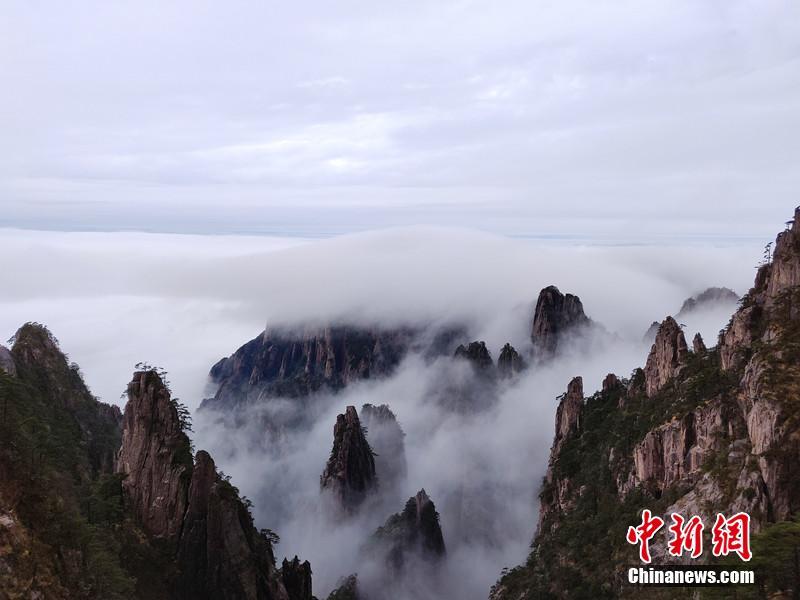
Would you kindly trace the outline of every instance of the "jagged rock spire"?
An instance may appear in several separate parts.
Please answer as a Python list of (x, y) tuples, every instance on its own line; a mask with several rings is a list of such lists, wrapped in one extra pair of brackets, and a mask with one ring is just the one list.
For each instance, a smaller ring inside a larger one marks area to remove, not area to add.
[(571, 330), (582, 327), (589, 326), (592, 322), (585, 314), (581, 301), (577, 296), (570, 294), (563, 295), (556, 286), (550, 286), (541, 290), (535, 308), (531, 333), (531, 339), (534, 349), (534, 356), (539, 360), (545, 360), (554, 356), (564, 335)]
[(516, 350), (510, 343), (506, 343), (503, 347), (499, 356), (497, 366), (499, 375), (504, 378), (510, 378), (519, 373), (524, 369), (524, 363), (522, 358)]
[(493, 366), (493, 361), (484, 341), (474, 341), (465, 346), (463, 344), (458, 346), (454, 354), (455, 358), (468, 360), (477, 370), (484, 371), (491, 369)]
[(613, 373), (609, 373), (604, 379), (602, 383), (602, 391), (607, 392), (617, 388), (622, 385), (617, 376)]
[(170, 394), (157, 371), (136, 371), (127, 389), (128, 401), (124, 412), (122, 443), (117, 459), (117, 472), (127, 475), (123, 482), (126, 499), (136, 520), (151, 537), (165, 539), (174, 543), (180, 532), (187, 503), (188, 484), (193, 465), (189, 439), (182, 430), (177, 410), (170, 400)]
[(663, 388), (665, 384), (679, 372), (684, 365), (688, 349), (682, 329), (672, 317), (668, 316), (660, 326), (646, 363), (644, 371), (646, 392), (649, 398)]
[(176, 407), (164, 382), (155, 370), (137, 371), (128, 387), (128, 402), (125, 410), (122, 443), (117, 460), (117, 472), (127, 475), (123, 481), (123, 495), (136, 523), (176, 560), (177, 572), (172, 596), (178, 600), (208, 600), (219, 598), (242, 600), (308, 600), (302, 596), (294, 597), (288, 593), (275, 567), (271, 541), (256, 530), (248, 509), (233, 486), (218, 474), (213, 460), (207, 452), (199, 451), (193, 458), (189, 439), (183, 431)]
[(348, 406), (344, 414), (339, 414), (334, 428), (334, 439), (332, 452), (320, 479), (321, 488), (332, 493), (336, 499), (340, 508), (346, 513), (354, 512), (372, 491), (377, 488), (376, 470), (373, 452), (366, 438), (355, 407)]
[(395, 571), (400, 571), (405, 567), (408, 555), (415, 555), (424, 558), (426, 562), (444, 556), (446, 552), (444, 539), (439, 520), (439, 515), (434, 504), (423, 488), (416, 495), (409, 498), (402, 512), (392, 515), (375, 533), (370, 541), (370, 546), (373, 550), (382, 552), (388, 565)]
[(552, 452), (554, 457), (556, 455), (564, 442), (570, 435), (581, 430), (581, 421), (583, 405), (583, 390), (582, 377), (578, 376), (572, 379), (568, 385), (566, 394), (562, 398), (556, 412), (556, 433)]
[(306, 561), (301, 562), (296, 555), (291, 561), (285, 558), (282, 563), (281, 572), (282, 581), (290, 600), (313, 600), (312, 592), (311, 567), (310, 563)]
[(695, 334), (692, 342), (693, 352), (696, 354), (701, 354), (706, 353), (707, 349), (703, 339), (699, 332)]

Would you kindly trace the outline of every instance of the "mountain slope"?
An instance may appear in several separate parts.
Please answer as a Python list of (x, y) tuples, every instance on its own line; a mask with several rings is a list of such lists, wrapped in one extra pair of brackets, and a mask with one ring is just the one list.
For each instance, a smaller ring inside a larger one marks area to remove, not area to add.
[[(561, 399), (557, 416), (557, 434), (542, 490), (538, 530), (527, 563), (504, 574), (492, 591), (492, 600), (557, 597), (594, 598), (635, 596), (636, 591), (623, 583), (624, 566), (638, 563), (636, 548), (625, 541), (626, 528), (638, 522), (643, 507), (662, 517), (671, 512), (701, 515), (708, 524), (717, 511), (728, 514), (746, 510), (752, 517), (752, 531), (768, 537), (777, 527), (774, 523), (794, 518), (800, 508), (800, 234), (800, 210), (789, 228), (778, 236), (772, 260), (759, 268), (755, 283), (722, 333), (715, 349), (697, 343), (690, 353), (678, 323), (668, 317), (660, 326), (644, 370), (638, 368), (631, 377), (584, 400), (575, 388)], [(777, 564), (763, 563), (761, 568), (767, 591), (784, 591), (774, 574)], [(650, 546), (656, 563), (667, 555), (663, 546)]]

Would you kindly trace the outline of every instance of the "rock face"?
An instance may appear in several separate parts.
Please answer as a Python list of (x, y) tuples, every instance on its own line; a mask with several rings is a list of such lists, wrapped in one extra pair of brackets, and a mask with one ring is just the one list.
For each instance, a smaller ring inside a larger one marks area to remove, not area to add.
[(122, 443), (117, 460), (117, 472), (126, 475), (123, 485), (130, 510), (147, 534), (152, 537), (165, 539), (171, 544), (175, 544), (182, 527), (187, 504), (188, 484), (191, 477), (193, 464), (189, 440), (181, 428), (176, 407), (172, 404), (169, 392), (156, 371), (140, 371), (135, 373), (133, 379), (128, 386), (128, 402), (125, 409)]
[(414, 496), (409, 498), (403, 511), (391, 516), (384, 525), (375, 532), (372, 543), (386, 551), (386, 561), (396, 571), (403, 571), (412, 555), (428, 563), (444, 556), (446, 551), (438, 513), (433, 502), (423, 488)]
[(652, 396), (657, 392), (671, 379), (677, 375), (684, 364), (688, 350), (683, 332), (677, 322), (671, 317), (667, 317), (660, 326), (646, 363), (644, 370), (647, 396)]
[(693, 312), (721, 305), (726, 306), (734, 307), (739, 300), (739, 296), (731, 289), (723, 287), (710, 287), (703, 291), (685, 300), (676, 316), (679, 320)]
[(602, 390), (605, 392), (620, 388), (622, 384), (617, 376), (613, 373), (609, 373), (604, 379), (602, 383)]
[(352, 381), (379, 377), (391, 373), (408, 351), (413, 339), (413, 332), (404, 329), (392, 330), (364, 329), (342, 326), (331, 326), (322, 328), (307, 328), (300, 330), (268, 330), (238, 349), (232, 356), (222, 359), (211, 368), (210, 377), (219, 387), (214, 399), (204, 402), (205, 406), (223, 407), (274, 396), (295, 398), (305, 396), (324, 387), (336, 390), (342, 388)]
[(177, 575), (173, 587), (173, 597), (183, 600), (226, 598), (248, 600), (296, 600), (287, 591), (276, 569), (270, 540), (255, 529), (249, 511), (232, 485), (220, 477), (209, 454), (201, 450), (193, 458), (189, 440), (182, 428), (175, 403), (171, 400), (169, 391), (155, 370), (137, 371), (129, 385), (121, 448), (118, 455), (117, 471), (125, 475), (123, 491), (126, 507), (150, 539), (155, 540), (175, 557)]
[(376, 474), (382, 488), (391, 491), (397, 490), (404, 481), (407, 473), (407, 466), (404, 441), (405, 435), (394, 414), (387, 404), (376, 406), (370, 404), (363, 404), (361, 411), (361, 422), (366, 431), (367, 440), (374, 454)]
[(542, 491), (539, 520), (536, 530), (541, 529), (541, 525), (545, 518), (555, 511), (565, 511), (568, 505), (569, 482), (558, 477), (556, 473), (556, 464), (563, 446), (568, 439), (580, 434), (584, 402), (582, 377), (574, 377), (568, 385), (567, 392), (561, 397), (556, 412), (555, 429), (556, 433), (551, 451), (545, 478), (546, 491)]
[(199, 451), (196, 456), (188, 496), (188, 504), (178, 545), (177, 558), (179, 570), (178, 596), (188, 599), (204, 599), (227, 598), (285, 600), (292, 598), (274, 567), (274, 558), (270, 542), (256, 531), (249, 514), (234, 488), (218, 475), (213, 461), (207, 452)]
[(581, 417), (583, 406), (583, 385), (581, 377), (574, 377), (568, 385), (566, 394), (560, 400), (556, 413), (556, 434), (552, 453), (557, 454), (564, 441), (572, 434), (581, 430)]
[(454, 354), (455, 358), (469, 361), (478, 372), (488, 372), (493, 368), (494, 364), (491, 355), (486, 346), (485, 342), (481, 341), (474, 341), (466, 345), (459, 345)]
[(511, 344), (506, 343), (501, 350), (498, 360), (497, 366), (498, 374), (503, 378), (511, 378), (520, 373), (525, 367), (523, 359)]
[(344, 414), (338, 415), (334, 430), (334, 441), (330, 457), (320, 478), (321, 487), (323, 491), (331, 493), (336, 500), (338, 507), (346, 514), (354, 513), (370, 494), (377, 489), (377, 479), (373, 452), (367, 440), (354, 406), (348, 406)]
[(541, 290), (536, 305), (533, 318), (531, 334), (531, 340), (533, 344), (534, 357), (538, 360), (546, 360), (554, 356), (566, 335), (584, 330), (592, 325), (592, 321), (585, 315), (582, 303), (578, 297), (569, 293), (564, 296), (556, 286), (550, 286)]

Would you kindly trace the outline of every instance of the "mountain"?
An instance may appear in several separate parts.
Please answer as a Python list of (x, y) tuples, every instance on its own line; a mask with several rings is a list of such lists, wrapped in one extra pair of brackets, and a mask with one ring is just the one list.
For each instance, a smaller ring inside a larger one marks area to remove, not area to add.
[[(710, 525), (717, 512), (729, 515), (741, 511), (751, 514), (754, 545), (771, 549), (749, 563), (765, 593), (785, 594), (792, 581), (791, 563), (800, 546), (786, 539), (800, 508), (800, 421), (797, 417), (800, 394), (800, 207), (786, 230), (779, 234), (771, 260), (759, 267), (754, 284), (720, 336), (716, 349), (707, 349), (700, 339), (690, 352), (679, 324), (669, 316), (661, 323), (644, 369), (636, 369), (630, 379), (617, 378), (587, 399), (576, 379), (560, 400), (556, 418), (556, 432), (546, 476), (541, 489), (539, 521), (528, 562), (505, 573), (491, 591), (492, 600), (540, 598), (612, 598), (634, 594), (623, 583), (625, 566), (638, 564), (637, 549), (625, 541), (626, 528), (639, 522), (641, 509), (648, 508), (669, 523), (669, 512), (700, 516)], [(662, 541), (650, 546), (655, 562), (663, 562), (667, 555)], [(698, 560), (719, 562), (708, 553)]]
[(120, 501), (120, 482), (112, 473), (114, 453), (119, 446), (121, 413), (117, 408), (98, 402), (89, 392), (76, 365), (70, 364), (59, 348), (58, 340), (42, 325), (29, 322), (16, 332), (11, 349), (2, 353), (4, 367), (0, 371), (0, 596), (50, 599), (85, 598), (128, 598), (134, 589), (134, 576), (121, 561), (118, 526), (121, 516)]
[[(685, 300), (675, 318), (679, 322), (706, 311), (734, 311), (740, 299), (738, 295), (731, 289), (723, 287), (709, 287), (703, 291)], [(654, 321), (650, 326), (642, 338), (645, 343), (652, 343), (655, 339), (660, 323), (659, 321)]]
[(309, 563), (285, 561), (281, 571), (275, 567), (271, 532), (255, 530), (247, 503), (232, 484), (218, 473), (213, 461), (206, 451), (193, 452), (187, 433), (186, 411), (170, 394), (158, 371), (148, 368), (136, 372), (127, 389), (128, 402), (123, 417), (118, 408), (98, 402), (85, 387), (78, 365), (68, 362), (55, 337), (42, 325), (31, 323), (19, 328), (0, 376), (0, 598), (75, 599), (197, 600), (223, 598), (234, 600), (311, 600)]
[(409, 498), (402, 512), (390, 516), (386, 523), (375, 532), (368, 545), (370, 549), (384, 554), (384, 559), (394, 572), (399, 572), (410, 566), (409, 559), (412, 554), (429, 564), (444, 556), (446, 552), (444, 539), (439, 521), (439, 515), (433, 502), (423, 488), (414, 496)]
[(374, 455), (354, 406), (348, 406), (344, 414), (339, 414), (333, 429), (334, 439), (331, 453), (320, 479), (320, 485), (323, 492), (331, 494), (336, 504), (336, 508), (346, 514), (354, 514), (367, 497), (377, 491), (378, 481), (376, 474)]
[(720, 306), (726, 307), (735, 306), (740, 299), (736, 292), (728, 288), (722, 287), (709, 287), (703, 291), (685, 300), (676, 316), (678, 320), (694, 312)]
[(497, 363), (497, 370), (500, 377), (506, 379), (512, 378), (520, 373), (525, 369), (526, 365), (523, 359), (514, 347), (510, 343), (506, 343), (501, 350)]
[(245, 344), (229, 357), (221, 359), (210, 369), (210, 381), (218, 386), (215, 396), (204, 401), (201, 407), (228, 410), (238, 405), (266, 401), (274, 397), (305, 398), (320, 390), (337, 391), (356, 381), (389, 376), (410, 351), (419, 352), (429, 360), (451, 354), (455, 346), (465, 339), (465, 328), (460, 325), (447, 325), (387, 328), (340, 325), (329, 325), (322, 327), (277, 328), (265, 330), (262, 334)]
[(570, 293), (562, 294), (556, 286), (549, 286), (541, 290), (536, 303), (532, 322), (530, 339), (533, 345), (533, 355), (535, 360), (540, 361), (552, 359), (557, 353), (569, 336), (586, 334), (598, 326), (586, 316), (581, 299)]

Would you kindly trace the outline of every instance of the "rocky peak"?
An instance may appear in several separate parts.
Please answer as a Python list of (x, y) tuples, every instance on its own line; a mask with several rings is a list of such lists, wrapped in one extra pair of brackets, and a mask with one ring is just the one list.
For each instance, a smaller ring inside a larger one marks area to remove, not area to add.
[(648, 396), (652, 396), (661, 389), (671, 379), (679, 372), (684, 365), (688, 349), (682, 329), (674, 319), (668, 316), (660, 326), (646, 363), (644, 371), (646, 392)]
[(693, 352), (698, 355), (705, 353), (707, 349), (703, 339), (699, 332), (694, 335), (692, 344)]
[(534, 356), (540, 360), (545, 360), (554, 356), (564, 336), (568, 333), (591, 325), (592, 321), (585, 315), (581, 301), (577, 296), (570, 294), (563, 295), (556, 286), (550, 286), (541, 290), (535, 308), (531, 333), (531, 338), (534, 348)]
[(486, 371), (492, 368), (494, 363), (484, 341), (474, 341), (465, 346), (463, 344), (458, 346), (454, 354), (455, 358), (468, 360), (477, 371)]
[(739, 296), (731, 289), (724, 287), (710, 287), (705, 290), (685, 300), (676, 316), (679, 318), (683, 317), (695, 311), (719, 305), (735, 305), (739, 300)]
[(285, 558), (282, 563), (281, 574), (282, 581), (290, 600), (314, 600), (312, 593), (311, 566), (308, 561), (302, 561), (296, 556), (290, 561)]
[(189, 482), (193, 465), (190, 442), (182, 428), (177, 409), (171, 399), (169, 391), (157, 372), (153, 370), (136, 371), (127, 389), (128, 400), (123, 417), (122, 444), (117, 457), (116, 471), (126, 475), (123, 484), (126, 500), (136, 520), (151, 537), (164, 539), (175, 543), (180, 532), (186, 507)]
[[(238, 491), (218, 474), (213, 460), (206, 451), (196, 453), (188, 496), (188, 502), (178, 546), (177, 559), (179, 570), (177, 597), (185, 600), (225, 598), (248, 600), (307, 600), (310, 596), (310, 566), (307, 570), (306, 584), (309, 594), (294, 596), (289, 594), (282, 577), (275, 568), (271, 542), (255, 529), (249, 511), (239, 497)], [(297, 586), (296, 593), (304, 592), (304, 588)]]
[(210, 455), (201, 449), (193, 458), (189, 439), (183, 430), (176, 405), (160, 375), (154, 369), (135, 372), (128, 387), (121, 447), (117, 459), (117, 472), (127, 475), (122, 484), (125, 503), (134, 520), (150, 538), (156, 540), (174, 557), (177, 566), (173, 597), (179, 600), (208, 600), (219, 598), (242, 600), (307, 600), (307, 596), (293, 596), (288, 593), (275, 566), (270, 539), (256, 530), (248, 509), (231, 483), (220, 476)]
[(402, 570), (406, 565), (409, 555), (423, 556), (427, 561), (444, 556), (446, 551), (438, 513), (434, 504), (423, 488), (408, 500), (402, 512), (393, 515), (375, 533), (370, 542), (385, 553), (385, 560), (396, 571)]
[[(10, 353), (6, 356), (7, 368), (12, 369), (14, 374), (39, 390), (49, 403), (64, 409), (75, 422), (89, 451), (90, 467), (94, 473), (112, 471), (121, 428), (121, 414), (118, 407), (99, 402), (88, 390), (77, 364), (68, 362), (67, 356), (61, 351), (58, 340), (45, 326), (38, 323), (26, 323), (16, 332)], [(0, 369), (2, 366), (4, 353), (0, 351)]]
[(86, 387), (76, 365), (70, 365), (65, 355), (60, 349), (58, 340), (45, 326), (38, 323), (26, 323), (16, 332), (10, 354), (16, 372), (26, 372), (46, 389), (49, 396), (65, 408), (73, 411), (93, 398)]
[(552, 454), (557, 455), (564, 441), (574, 433), (579, 432), (581, 427), (581, 420), (583, 405), (583, 390), (582, 377), (578, 376), (572, 379), (568, 385), (566, 394), (560, 400), (556, 413), (556, 431)]
[(377, 488), (377, 479), (373, 452), (367, 440), (354, 406), (348, 406), (344, 414), (339, 414), (334, 428), (334, 441), (330, 456), (320, 480), (321, 488), (332, 493), (339, 507), (346, 513), (352, 513), (360, 506), (369, 494)]
[(362, 406), (361, 413), (361, 421), (366, 432), (367, 440), (374, 453), (376, 474), (383, 487), (390, 490), (395, 489), (401, 485), (406, 476), (407, 468), (404, 440), (405, 434), (389, 406), (385, 404), (377, 406), (367, 403)]
[(497, 365), (500, 376), (504, 378), (510, 378), (519, 373), (524, 369), (524, 363), (522, 358), (516, 350), (510, 343), (506, 343), (503, 347), (499, 356)]
[[(413, 497), (409, 499), (405, 511), (406, 517), (414, 516), (414, 527), (418, 534), (423, 549), (435, 555), (441, 556), (445, 554), (445, 546), (442, 531), (439, 522), (439, 516), (434, 504), (423, 488)], [(414, 510), (409, 510), (412, 506)]]
[(622, 386), (621, 382), (615, 374), (609, 373), (604, 379), (602, 383), (602, 391), (607, 392), (618, 388)]

